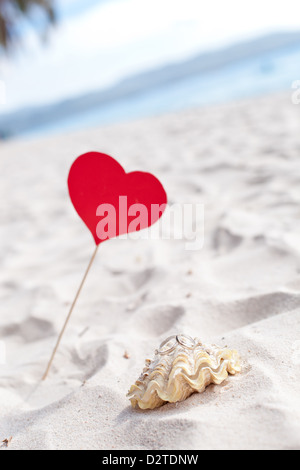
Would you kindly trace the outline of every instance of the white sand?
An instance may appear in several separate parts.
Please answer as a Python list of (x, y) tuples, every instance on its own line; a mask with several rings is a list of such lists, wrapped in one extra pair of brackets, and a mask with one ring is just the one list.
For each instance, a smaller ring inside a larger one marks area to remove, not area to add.
[[(13, 437), (8, 449), (275, 449), (300, 449), (300, 107), (291, 104), (289, 93), (254, 100), (187, 112), (37, 141), (0, 144), (0, 239), (1, 245), (0, 268), (0, 337), (6, 344), (7, 364), (0, 367), (0, 440)], [(128, 171), (135, 169), (154, 172), (165, 185), (171, 202), (204, 202), (206, 206), (205, 248), (200, 251), (185, 251), (185, 241), (111, 241), (102, 245), (47, 382), (36, 386), (43, 373), (58, 334), (93, 250), (92, 238), (76, 214), (68, 198), (66, 180), (69, 168), (76, 156), (90, 150), (104, 151), (118, 158)], [(155, 411), (133, 411), (125, 394), (142, 370), (144, 362), (165, 337), (177, 332), (198, 336), (204, 341), (237, 348), (243, 359), (243, 374), (228, 379), (222, 386), (210, 386), (204, 394), (195, 394), (183, 403), (165, 406)], [(125, 350), (130, 354), (129, 360), (123, 357)]]

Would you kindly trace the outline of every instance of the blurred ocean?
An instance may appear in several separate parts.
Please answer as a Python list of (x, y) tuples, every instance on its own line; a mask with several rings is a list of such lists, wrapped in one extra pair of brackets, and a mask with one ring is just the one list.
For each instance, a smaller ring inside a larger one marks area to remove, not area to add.
[(72, 99), (50, 105), (25, 109), (0, 117), (0, 135), (5, 138), (20, 136), (32, 137), (80, 129), (162, 114), (178, 110), (255, 96), (291, 88), (292, 82), (300, 78), (300, 33), (288, 33), (269, 36), (246, 42), (221, 50), (215, 51), (126, 78), (113, 86)]

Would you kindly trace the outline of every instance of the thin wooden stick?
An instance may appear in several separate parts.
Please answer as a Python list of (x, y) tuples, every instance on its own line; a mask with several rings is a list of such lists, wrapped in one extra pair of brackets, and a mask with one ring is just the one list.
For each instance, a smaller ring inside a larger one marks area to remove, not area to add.
[(95, 250), (90, 262), (86, 271), (83, 279), (78, 290), (67, 317), (62, 330), (58, 338), (56, 345), (52, 354), (46, 370), (44, 375), (42, 379), (44, 381), (47, 377), (49, 373), (51, 367), (56, 353), (60, 344), (62, 338), (68, 324), (73, 311), (78, 299), (83, 287), (90, 270), (95, 259), (99, 246), (100, 245), (98, 245)]

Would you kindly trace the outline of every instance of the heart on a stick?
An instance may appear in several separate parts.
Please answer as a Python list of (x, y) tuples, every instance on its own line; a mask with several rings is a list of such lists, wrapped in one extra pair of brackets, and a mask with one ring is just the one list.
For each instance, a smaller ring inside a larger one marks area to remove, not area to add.
[(126, 173), (122, 166), (114, 159), (106, 154), (95, 152), (89, 152), (77, 158), (70, 170), (68, 181), (69, 192), (71, 200), (78, 214), (92, 233), (97, 246), (104, 241), (118, 236), (141, 230), (150, 226), (157, 222), (162, 215), (167, 205), (167, 195), (160, 181), (152, 174), (138, 171)]
[(91, 152), (80, 156), (76, 159), (71, 168), (68, 179), (69, 194), (72, 202), (77, 212), (91, 232), (96, 243), (96, 247), (70, 309), (51, 356), (42, 380), (47, 378), (57, 351), (89, 272), (94, 261), (100, 244), (104, 241), (117, 236), (141, 230), (150, 226), (159, 220), (166, 208), (167, 202), (167, 195), (162, 185), (156, 177), (149, 173), (139, 172), (126, 173), (120, 164), (110, 156), (96, 152)]

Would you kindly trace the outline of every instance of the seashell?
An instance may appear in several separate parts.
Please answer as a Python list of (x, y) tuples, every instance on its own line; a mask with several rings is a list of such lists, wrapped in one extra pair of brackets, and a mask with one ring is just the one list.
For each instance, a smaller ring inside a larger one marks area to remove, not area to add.
[(132, 385), (127, 395), (130, 400), (133, 408), (138, 406), (142, 409), (154, 409), (168, 402), (172, 403), (184, 400), (195, 392), (202, 393), (209, 384), (221, 384), (228, 376), (228, 374), (234, 375), (241, 371), (240, 359), (237, 351), (229, 349), (219, 349), (216, 345), (210, 346), (203, 344), (196, 338), (194, 339), (183, 334), (171, 336), (166, 339), (155, 352), (155, 357), (152, 361), (147, 358), (144, 371), (134, 385)]

